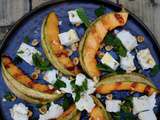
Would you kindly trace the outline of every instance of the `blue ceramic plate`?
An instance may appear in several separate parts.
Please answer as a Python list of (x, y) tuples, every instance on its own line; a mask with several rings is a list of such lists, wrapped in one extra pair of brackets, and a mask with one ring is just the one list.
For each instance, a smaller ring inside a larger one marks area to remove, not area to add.
[[(82, 37), (84, 33), (84, 26), (81, 26), (77, 28), (70, 24), (68, 17), (67, 11), (73, 9), (79, 8), (81, 7), (85, 9), (88, 16), (90, 20), (94, 20), (96, 17), (94, 11), (97, 8), (101, 5), (104, 5), (106, 8), (106, 13), (113, 11), (120, 11), (121, 7), (110, 2), (91, 2), (87, 1), (83, 2), (79, 0), (80, 1), (68, 2), (59, 2), (57, 3), (53, 2), (49, 2), (42, 5), (35, 9), (31, 12), (27, 14), (22, 18), (20, 19), (6, 36), (3, 44), (1, 47), (1, 53), (3, 53), (7, 54), (13, 58), (15, 57), (17, 50), (22, 42), (25, 36), (29, 36), (30, 40), (35, 39), (41, 40), (41, 27), (43, 19), (47, 16), (49, 12), (55, 11), (62, 22), (62, 24), (60, 27), (60, 32), (63, 32), (68, 30), (71, 28), (75, 28), (79, 35), (79, 37)], [(159, 47), (157, 42), (155, 38), (149, 29), (144, 25), (142, 21), (138, 19), (135, 15), (130, 12), (129, 13), (129, 18), (127, 24), (122, 28), (129, 30), (132, 34), (137, 35), (142, 35), (146, 38), (145, 39), (144, 43), (140, 44), (138, 48), (139, 49), (145, 48), (149, 48), (157, 64), (160, 64), (160, 57)], [(4, 120), (11, 120), (9, 109), (16, 103), (22, 102), (26, 104), (33, 112), (35, 118), (38, 119), (38, 109), (33, 105), (25, 102), (19, 99), (13, 102), (2, 102), (2, 99), (5, 93), (9, 90), (4, 82), (0, 70), (0, 113), (1, 113)], [(153, 77), (149, 74), (149, 70), (145, 71), (143, 71), (143, 74), (150, 78), (157, 87), (160, 88), (160, 73)], [(23, 63), (19, 65), (26, 73), (31, 74), (33, 71), (33, 67), (24, 62)], [(114, 97), (117, 98), (121, 99), (129, 93), (125, 92), (114, 92)], [(159, 104), (159, 105), (155, 111), (156, 111), (156, 113), (160, 111), (160, 100), (158, 96), (157, 100), (157, 104)], [(85, 112), (83, 112), (81, 119), (86, 120), (87, 116)], [(39, 45), (37, 49), (38, 49), (43, 53), (41, 45)], [(42, 78), (40, 75), (39, 81), (44, 82), (40, 80)], [(101, 100), (104, 101), (103, 97)]]

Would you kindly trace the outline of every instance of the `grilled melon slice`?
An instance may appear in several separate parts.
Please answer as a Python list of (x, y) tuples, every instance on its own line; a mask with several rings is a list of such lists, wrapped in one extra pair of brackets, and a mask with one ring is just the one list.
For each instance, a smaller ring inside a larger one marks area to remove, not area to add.
[(54, 12), (52, 12), (44, 19), (41, 32), (41, 40), (42, 47), (48, 59), (54, 67), (66, 75), (75, 75), (80, 72), (79, 71), (78, 67), (74, 65), (71, 59), (69, 58), (68, 53), (61, 44), (58, 36), (59, 32), (58, 23), (58, 18)]
[(102, 94), (106, 94), (116, 90), (129, 90), (138, 92), (142, 93), (146, 93), (146, 94), (150, 95), (154, 92), (159, 92), (159, 90), (153, 85), (151, 81), (150, 81), (144, 76), (140, 74), (136, 73), (131, 73), (129, 74), (125, 74), (113, 75), (107, 76), (103, 78), (102, 79), (97, 85), (96, 88), (96, 92)]
[(55, 89), (49, 89), (47, 85), (43, 85), (43, 84), (36, 83), (30, 78), (26, 75), (25, 75), (23, 71), (15, 65), (13, 63), (11, 59), (7, 56), (3, 56), (2, 59), (2, 64), (1, 62), (2, 67), (2, 71), (6, 79), (8, 79), (8, 80), (17, 90), (30, 97), (35, 98), (42, 100), (49, 100), (51, 101), (57, 99), (63, 95), (64, 94), (59, 94), (55, 93)]
[(80, 62), (83, 69), (90, 77), (95, 78), (93, 77), (98, 77), (100, 76), (100, 72), (97, 68), (96, 66), (97, 62), (95, 56), (96, 58), (96, 54), (106, 34), (110, 31), (117, 27), (125, 25), (126, 21), (127, 23), (128, 13), (126, 12), (114, 12), (101, 16), (94, 21), (90, 26), (85, 33), (85, 34), (80, 43), (79, 50), (80, 58)]
[(90, 119), (93, 120), (112, 120), (110, 113), (107, 112), (102, 104), (96, 97), (92, 96), (93, 99), (96, 105), (93, 109), (90, 114)]
[(19, 98), (33, 104), (45, 104), (49, 102), (50, 101), (44, 101), (30, 97), (17, 90), (13, 85), (13, 84), (9, 82), (9, 81), (5, 76), (2, 71), (2, 75), (6, 84), (11, 91)]

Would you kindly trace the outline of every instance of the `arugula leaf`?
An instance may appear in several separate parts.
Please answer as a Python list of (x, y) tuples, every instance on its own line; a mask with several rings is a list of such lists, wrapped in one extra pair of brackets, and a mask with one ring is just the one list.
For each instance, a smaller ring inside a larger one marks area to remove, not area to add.
[(14, 64), (16, 65), (22, 63), (22, 61), (23, 61), (21, 57), (17, 56), (16, 56), (13, 61)]
[(54, 82), (54, 87), (58, 89), (63, 88), (67, 87), (66, 86), (65, 82), (61, 80), (58, 78), (57, 79), (55, 83)]
[(118, 39), (120, 38), (118, 38), (110, 33), (106, 36), (105, 37), (104, 39), (106, 44), (109, 45), (111, 45), (115, 48), (112, 48), (116, 51), (114, 52), (118, 52), (116, 53), (123, 57), (125, 57), (127, 53), (127, 51), (124, 47), (120, 40)]
[(76, 92), (75, 101), (76, 102), (80, 100), (80, 96), (81, 96), (80, 92)]
[(29, 44), (30, 40), (28, 36), (26, 36), (25, 35), (24, 40), (23, 42), (27, 44)]
[(150, 76), (154, 76), (159, 72), (160, 68), (160, 65), (155, 65), (151, 70), (150, 74), (152, 75)]
[(84, 9), (83, 8), (79, 8), (76, 10), (78, 15), (85, 25), (87, 27), (89, 27), (90, 23), (90, 22), (86, 14)]
[(41, 55), (37, 53), (36, 53), (32, 55), (33, 65), (34, 63), (35, 67), (39, 68), (41, 71), (45, 71), (53, 69), (52, 68), (48, 60), (47, 59), (43, 59)]
[(4, 98), (8, 101), (12, 101), (12, 100), (14, 96), (11, 92), (6, 92), (4, 96)]
[(98, 17), (104, 14), (105, 12), (105, 7), (103, 6), (101, 6), (95, 10), (95, 13), (97, 17)]
[(130, 96), (125, 98), (125, 102), (120, 105), (121, 107), (121, 111), (126, 112), (131, 112), (132, 107), (133, 109), (133, 105), (132, 101), (133, 97)]
[(111, 73), (116, 72), (108, 66), (104, 64), (97, 64), (96, 67), (102, 71), (104, 71), (108, 73)]

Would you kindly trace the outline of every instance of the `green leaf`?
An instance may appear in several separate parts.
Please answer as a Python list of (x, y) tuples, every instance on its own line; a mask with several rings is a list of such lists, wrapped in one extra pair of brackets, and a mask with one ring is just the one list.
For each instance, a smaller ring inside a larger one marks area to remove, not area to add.
[(8, 101), (12, 101), (12, 100), (14, 96), (11, 92), (6, 92), (4, 96), (4, 98)]
[(154, 76), (159, 72), (160, 68), (160, 65), (155, 65), (151, 70), (150, 74), (152, 75), (150, 76)]
[(132, 108), (133, 108), (133, 104), (132, 101), (133, 97), (131, 96), (125, 98), (123, 103), (119, 106), (121, 106), (121, 111), (126, 112), (131, 112)]
[(25, 35), (24, 40), (23, 42), (27, 44), (29, 44), (30, 40), (28, 36), (26, 36)]
[(89, 27), (90, 23), (90, 22), (86, 14), (84, 9), (83, 8), (79, 8), (76, 10), (78, 15), (85, 25), (87, 27)]
[(115, 51), (116, 53), (117, 51), (117, 54), (123, 57), (125, 57), (127, 53), (127, 50), (125, 49), (123, 45), (119, 39), (120, 38), (118, 38), (110, 33), (109, 34), (108, 33), (106, 37), (105, 35), (104, 41), (105, 39), (105, 44), (113, 46), (113, 48)]
[(96, 66), (99, 70), (104, 71), (108, 73), (111, 73), (116, 72), (108, 66), (104, 64), (97, 64)]
[(18, 56), (16, 56), (13, 61), (14, 64), (16, 65), (22, 63), (23, 60), (21, 60), (23, 59)]
[(16, 52), (19, 54), (23, 54), (25, 52), (21, 50), (21, 51)]
[(105, 7), (103, 6), (101, 6), (95, 10), (95, 13), (97, 17), (98, 17), (104, 14), (105, 12)]
[(84, 90), (84, 91), (88, 89), (88, 83), (87, 79), (85, 79), (82, 84), (82, 86)]
[(68, 109), (69, 105), (70, 105), (68, 100), (65, 96), (63, 102), (61, 106), (62, 106), (64, 110)]
[(38, 53), (36, 53), (32, 55), (33, 65), (34, 63), (35, 67), (39, 68), (41, 71), (45, 71), (50, 70), (52, 69), (51, 65), (47, 59), (43, 59), (43, 57)]
[(75, 98), (75, 102), (79, 101), (81, 96), (80, 92), (77, 92)]
[(58, 80), (54, 83), (54, 87), (58, 89), (63, 88), (67, 87), (66, 86), (65, 82), (59, 79), (56, 79)]

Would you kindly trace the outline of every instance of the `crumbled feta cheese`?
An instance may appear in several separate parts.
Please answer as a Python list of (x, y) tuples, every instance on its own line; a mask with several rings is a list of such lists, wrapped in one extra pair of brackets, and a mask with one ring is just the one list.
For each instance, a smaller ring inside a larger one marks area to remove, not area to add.
[(28, 120), (28, 114), (27, 116), (28, 112), (28, 107), (27, 107), (22, 103), (18, 103), (20, 104), (16, 104), (13, 106), (14, 107), (10, 109), (11, 116), (13, 120)]
[(150, 96), (151, 97), (146, 96), (142, 96), (138, 98), (137, 97), (133, 97), (133, 113), (136, 114), (143, 111), (149, 110), (153, 110), (153, 108), (154, 108), (156, 103), (156, 99), (155, 98), (156, 94), (155, 93)]
[(62, 25), (62, 21), (59, 21), (59, 25)]
[(135, 57), (131, 54), (128, 52), (126, 57), (120, 57), (120, 66), (122, 69), (128, 71), (126, 72), (131, 72), (135, 70), (136, 68), (134, 64), (134, 59)]
[(62, 77), (61, 79), (66, 85), (66, 87), (65, 88), (61, 88), (59, 89), (66, 93), (72, 93), (73, 92), (71, 84), (71, 80), (70, 80), (66, 77)]
[(148, 48), (146, 49), (140, 50), (137, 54), (137, 58), (142, 68), (145, 69), (153, 68), (156, 64), (154, 59), (151, 54), (149, 49)]
[(81, 86), (84, 81), (86, 78), (86, 76), (84, 74), (80, 73), (77, 75), (76, 74), (76, 79), (75, 84)]
[(4, 102), (8, 101), (4, 98), (2, 98), (2, 101)]
[(38, 51), (38, 50), (31, 46), (25, 43), (22, 43), (19, 48), (17, 52), (17, 55), (20, 57), (29, 64), (32, 65), (33, 65), (32, 55), (36, 53), (42, 54)]
[(148, 110), (150, 111), (145, 111), (138, 114), (138, 116), (139, 120), (157, 120), (157, 119), (153, 111), (154, 110)]
[(125, 48), (129, 51), (133, 50), (138, 44), (137, 45), (137, 40), (136, 39), (129, 31), (123, 30), (117, 34), (117, 36), (120, 40)]
[(87, 94), (85, 94), (82, 96), (81, 97), (79, 101), (74, 104), (76, 104), (76, 108), (81, 111), (86, 110), (89, 114), (95, 106), (95, 104), (91, 96)]
[(87, 79), (88, 89), (86, 91), (87, 94), (91, 94), (94, 93), (95, 89), (95, 82), (93, 80), (89, 79)]
[(52, 84), (54, 84), (56, 82), (57, 78), (58, 71), (54, 69), (47, 71), (44, 76), (44, 79), (48, 82)]
[(50, 106), (48, 111), (43, 115), (40, 114), (39, 119), (40, 120), (44, 120), (55, 119), (59, 117), (63, 112), (64, 111), (62, 107), (61, 106), (57, 104), (51, 103), (51, 106)]
[(58, 35), (61, 43), (62, 45), (69, 46), (76, 42), (78, 42), (80, 40), (75, 30), (71, 29), (67, 32), (61, 33)]
[(107, 51), (103, 57), (102, 57), (101, 61), (104, 65), (105, 64), (114, 70), (116, 70), (119, 65), (119, 64)]
[(68, 11), (68, 14), (70, 22), (74, 25), (76, 24), (80, 24), (83, 23), (79, 16), (78, 15), (77, 11), (75, 10), (70, 10), (72, 11)]
[(106, 100), (105, 102), (106, 106), (106, 110), (109, 112), (119, 112), (120, 111), (120, 107), (121, 101), (119, 100)]

